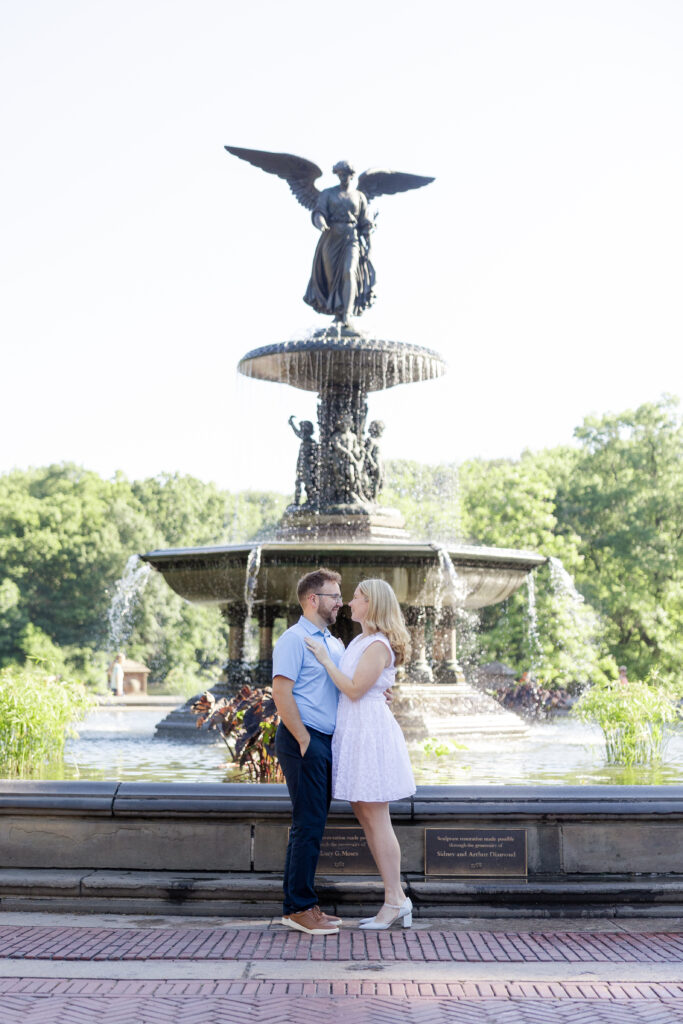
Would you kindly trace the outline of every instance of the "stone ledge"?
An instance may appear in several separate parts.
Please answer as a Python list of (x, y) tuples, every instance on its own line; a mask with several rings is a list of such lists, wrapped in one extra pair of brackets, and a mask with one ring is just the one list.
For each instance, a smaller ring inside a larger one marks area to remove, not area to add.
[[(284, 784), (216, 783), (179, 783), (51, 781), (0, 781), (0, 815), (10, 813), (37, 814), (46, 811), (58, 815), (107, 815), (115, 817), (221, 817), (253, 820), (261, 818), (288, 819), (292, 807)], [(443, 817), (516, 819), (523, 818), (636, 818), (640, 820), (683, 819), (683, 786), (419, 786), (415, 796), (390, 805), (393, 820), (416, 821)], [(333, 800), (330, 817), (352, 818), (349, 803)]]
[(41, 813), (47, 809), (53, 814), (98, 815), (111, 816), (117, 791), (121, 784), (116, 781), (93, 782), (85, 781), (44, 781), (0, 780), (0, 815), (20, 810), (22, 814)]

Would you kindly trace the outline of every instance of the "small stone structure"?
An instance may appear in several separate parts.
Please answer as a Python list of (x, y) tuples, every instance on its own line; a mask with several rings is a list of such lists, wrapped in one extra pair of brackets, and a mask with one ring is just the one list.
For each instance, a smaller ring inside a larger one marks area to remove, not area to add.
[(150, 669), (144, 664), (125, 657), (123, 664), (124, 675), (123, 682), (123, 691), (124, 695), (133, 694), (146, 694), (148, 677), (150, 673)]

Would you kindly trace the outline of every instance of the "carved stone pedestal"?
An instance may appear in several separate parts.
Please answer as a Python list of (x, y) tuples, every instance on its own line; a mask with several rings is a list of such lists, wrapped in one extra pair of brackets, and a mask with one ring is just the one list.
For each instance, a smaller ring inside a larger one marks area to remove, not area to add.
[(464, 673), (457, 660), (456, 615), (454, 608), (448, 607), (435, 611), (432, 650), (434, 680), (440, 684), (456, 684), (465, 682)]
[(412, 683), (419, 683), (430, 684), (434, 678), (426, 656), (426, 616), (424, 608), (410, 606), (403, 608), (404, 616), (407, 628), (410, 635), (411, 647), (410, 658), (406, 667), (406, 677)]
[(320, 511), (309, 508), (305, 505), (298, 506), (290, 505), (283, 516), (276, 535), (278, 540), (342, 540), (350, 537), (356, 540), (402, 540), (408, 537), (401, 514), (397, 510), (376, 505), (361, 506), (357, 505), (335, 505)]

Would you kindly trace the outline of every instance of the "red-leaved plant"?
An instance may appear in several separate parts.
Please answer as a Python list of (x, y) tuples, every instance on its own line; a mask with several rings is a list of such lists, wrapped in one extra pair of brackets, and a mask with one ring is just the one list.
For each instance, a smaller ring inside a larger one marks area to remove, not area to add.
[(280, 721), (270, 688), (258, 689), (246, 685), (233, 697), (216, 699), (210, 691), (205, 691), (191, 706), (191, 711), (197, 715), (197, 729), (206, 724), (209, 729), (217, 729), (225, 742), (233, 761), (244, 771), (251, 782), (284, 782), (284, 777), (274, 750), (275, 732)]

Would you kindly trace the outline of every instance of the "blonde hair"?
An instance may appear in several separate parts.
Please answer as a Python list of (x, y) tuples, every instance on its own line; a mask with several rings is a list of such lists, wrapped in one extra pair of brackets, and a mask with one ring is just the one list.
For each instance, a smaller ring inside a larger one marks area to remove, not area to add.
[(381, 579), (367, 579), (359, 582), (358, 587), (361, 592), (368, 600), (368, 613), (364, 623), (370, 632), (382, 632), (387, 638), (394, 653), (396, 667), (406, 662), (410, 652), (410, 639), (397, 597), (389, 583)]

